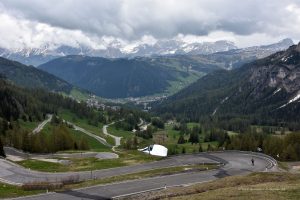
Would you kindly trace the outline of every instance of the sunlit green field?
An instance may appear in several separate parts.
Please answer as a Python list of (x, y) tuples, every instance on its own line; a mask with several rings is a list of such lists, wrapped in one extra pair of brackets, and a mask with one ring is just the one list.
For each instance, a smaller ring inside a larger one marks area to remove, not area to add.
[(134, 150), (128, 151), (124, 150), (123, 152), (119, 153), (119, 158), (113, 159), (108, 159), (86, 158), (76, 158), (64, 159), (70, 161), (70, 164), (63, 164), (37, 160), (30, 160), (32, 159), (16, 162), (26, 168), (31, 168), (29, 169), (34, 170), (48, 172), (57, 172), (80, 171), (84, 171), (97, 170), (111, 168), (138, 164), (155, 161), (162, 159), (161, 157), (156, 157), (145, 154)]
[(102, 131), (103, 125), (102, 123), (98, 123), (98, 126), (90, 125), (86, 119), (82, 119), (77, 116), (73, 113), (69, 111), (65, 110), (61, 110), (59, 113), (59, 116), (63, 119), (73, 123), (82, 128), (87, 130), (88, 131), (105, 139), (109, 144), (114, 145), (115, 143), (114, 139), (112, 137), (104, 135)]

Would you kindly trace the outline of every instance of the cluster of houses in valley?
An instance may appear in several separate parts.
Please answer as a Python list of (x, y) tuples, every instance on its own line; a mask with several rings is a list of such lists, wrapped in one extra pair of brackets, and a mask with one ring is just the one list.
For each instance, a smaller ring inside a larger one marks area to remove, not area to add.
[(89, 97), (86, 101), (88, 107), (92, 107), (97, 109), (100, 110), (109, 110), (107, 109), (115, 111), (121, 110), (119, 109), (122, 107), (118, 106), (113, 106), (107, 105), (103, 103), (99, 102), (99, 101), (96, 97), (95, 95), (90, 95), (90, 99)]
[[(130, 102), (140, 107), (145, 111), (147, 111), (151, 110), (152, 107), (150, 105), (151, 103), (156, 101), (160, 101), (168, 97), (165, 95), (161, 95), (163, 96), (157, 96), (137, 97), (135, 98), (131, 97), (123, 99), (110, 99), (107, 101), (118, 104), (122, 104)], [(115, 110), (115, 111), (120, 109), (120, 106), (110, 106), (99, 101), (97, 97), (94, 95), (90, 95), (86, 102), (89, 107), (93, 107), (97, 109), (105, 110), (108, 109)]]
[(143, 110), (146, 111), (152, 110), (151, 109), (152, 107), (148, 104), (151, 104), (153, 102), (160, 101), (168, 97), (165, 95), (161, 96), (153, 96), (143, 97), (131, 98), (127, 98), (127, 101), (134, 103), (136, 105), (141, 105)]

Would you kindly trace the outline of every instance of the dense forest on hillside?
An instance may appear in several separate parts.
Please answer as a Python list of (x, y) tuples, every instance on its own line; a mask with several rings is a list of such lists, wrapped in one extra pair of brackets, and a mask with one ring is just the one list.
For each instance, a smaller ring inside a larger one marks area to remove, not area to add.
[[(51, 113), (56, 114), (60, 108), (68, 109), (80, 116), (87, 118), (92, 121), (100, 121), (106, 120), (83, 103), (78, 103), (77, 101), (67, 98), (55, 93), (51, 93), (40, 89), (27, 89), (18, 87), (8, 82), (2, 78), (0, 81), (0, 134), (2, 142), (6, 145), (13, 146), (20, 149), (31, 152), (54, 152), (60, 150), (73, 149), (74, 141), (65, 125), (60, 123), (56, 124), (56, 129), (52, 138), (54, 141), (47, 141), (46, 137), (38, 134), (34, 135), (23, 129), (19, 122), (20, 120), (24, 122), (39, 122), (45, 119), (47, 113)], [(85, 149), (87, 148), (85, 144), (84, 145), (76, 144), (77, 148)], [(69, 141), (69, 144), (54, 143), (56, 141)]]
[[(170, 140), (169, 142), (161, 143), (168, 146), (170, 155), (189, 152), (195, 152), (227, 150), (237, 150), (257, 152), (261, 152), (271, 156), (281, 161), (296, 161), (300, 159), (300, 136), (299, 132), (290, 132), (287, 128), (266, 126), (248, 126), (243, 132), (239, 132), (228, 131), (222, 128), (218, 128), (216, 124), (210, 122), (200, 123), (187, 123), (183, 122), (171, 124), (172, 130), (169, 129), (169, 137), (166, 141)], [(177, 140), (176, 144), (170, 142), (175, 139)], [(176, 132), (177, 133), (176, 137), (172, 134)], [(170, 126), (170, 124), (166, 126)]]
[(297, 75), (300, 69), (300, 53), (295, 44), (286, 51), (276, 53), (268, 57), (245, 65), (241, 68), (229, 71), (223, 70), (213, 72), (205, 76), (190, 86), (165, 100), (154, 105), (154, 111), (166, 117), (170, 118), (174, 117), (180, 120), (195, 121), (195, 122), (208, 120), (212, 120), (217, 124), (227, 130), (237, 126), (260, 125), (287, 126), (292, 130), (300, 130), (300, 123), (299, 119), (300, 109), (299, 98), (300, 80)]
[(0, 57), (0, 74), (1, 74), (11, 81), (18, 85), (25, 87), (32, 88), (42, 88), (50, 91), (63, 92), (69, 94), (73, 87), (72, 85), (61, 79), (53, 75), (38, 69), (32, 66), (27, 66), (15, 61), (10, 60), (3, 58)]
[(175, 82), (178, 84), (187, 84), (197, 79), (201, 73), (197, 72), (187, 72), (186, 68), (188, 65), (179, 67), (172, 66), (170, 62), (169, 65), (161, 63), (159, 65), (156, 60), (132, 58), (132, 59), (125, 58), (109, 59), (97, 57), (79, 56), (66, 56), (48, 62), (38, 67), (43, 70), (67, 81), (78, 87), (89, 90), (99, 96), (107, 98), (120, 98), (144, 96), (167, 92), (168, 88), (172, 87), (171, 83)]
[[(31, 152), (54, 152), (62, 150), (75, 149), (82, 149), (84, 150), (88, 148), (86, 141), (76, 142), (70, 131), (72, 128), (68, 124), (63, 122), (63, 119), (57, 117), (60, 110), (66, 110), (76, 115), (76, 118), (85, 120), (90, 125), (97, 127), (98, 123), (105, 124), (115, 121), (120, 121), (117, 126), (120, 128), (131, 131), (140, 120), (141, 117), (146, 120), (150, 120), (149, 114), (135, 109), (121, 108), (116, 110), (108, 107), (106, 110), (99, 110), (87, 106), (86, 102), (79, 102), (76, 100), (61, 95), (57, 93), (49, 92), (42, 89), (34, 89), (22, 88), (12, 84), (2, 77), (0, 80), (0, 138), (2, 141), (3, 145), (11, 146)], [(54, 127), (51, 135), (32, 134), (32, 133), (22, 127), (23, 124), (36, 122), (36, 125), (47, 118), (47, 114), (54, 114), (51, 124)]]
[(71, 110), (79, 115), (89, 118), (93, 118), (94, 116), (93, 110), (89, 108), (83, 103), (78, 103), (77, 101), (70, 98), (63, 97), (63, 96), (56, 93), (48, 92), (44, 90), (40, 89), (31, 89), (21, 88), (13, 85), (2, 79), (0, 79), (0, 117), (4, 120), (9, 121), (13, 121), (21, 118), (25, 120), (35, 120), (40, 121), (44, 119), (47, 113), (57, 113), (59, 108), (65, 108)]
[[(101, 113), (95, 111), (91, 108), (87, 107), (85, 103), (79, 103), (75, 100), (65, 97), (56, 93), (48, 92), (41, 89), (27, 89), (18, 87), (1, 78), (0, 81), (0, 134), (2, 142), (6, 145), (13, 146), (17, 148), (32, 152), (54, 152), (59, 150), (63, 150), (77, 148), (85, 149), (87, 148), (85, 144), (76, 144), (74, 148), (74, 140), (71, 136), (65, 124), (59, 123), (53, 125), (57, 127), (53, 133), (52, 141), (45, 139), (48, 137), (40, 136), (39, 134), (33, 135), (22, 127), (19, 122), (21, 121), (25, 123), (39, 122), (45, 119), (48, 113), (54, 114), (56, 115), (60, 109), (67, 109), (80, 116), (87, 119), (92, 123), (95, 121), (105, 123), (106, 119)], [(66, 144), (56, 143), (55, 141), (70, 141)]]
[[(285, 103), (285, 94), (279, 94), (277, 98), (272, 100), (271, 100), (266, 97), (274, 92), (274, 89), (267, 92), (261, 101), (257, 101), (253, 98), (247, 98), (251, 90), (243, 90), (243, 94), (239, 94), (239, 91), (242, 86), (248, 87), (245, 78), (249, 70), (245, 68), (247, 67), (232, 71), (221, 70), (211, 73), (197, 81), (189, 87), (170, 97), (165, 102), (159, 102), (154, 105), (154, 111), (168, 119), (175, 118), (179, 121), (192, 121), (205, 123), (208, 121), (213, 122), (218, 126), (222, 127), (227, 130), (242, 131), (251, 124), (264, 125), (279, 125), (283, 124), (289, 126), (293, 129), (300, 129), (300, 125), (298, 125), (297, 110), (292, 106), (287, 109), (279, 110), (274, 110), (274, 104), (278, 107)], [(231, 101), (228, 101), (229, 97)]]

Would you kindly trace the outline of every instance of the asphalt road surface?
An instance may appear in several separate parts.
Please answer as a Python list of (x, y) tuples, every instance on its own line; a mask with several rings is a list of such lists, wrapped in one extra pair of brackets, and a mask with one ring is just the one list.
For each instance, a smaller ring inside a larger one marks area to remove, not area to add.
[[(224, 165), (216, 170), (198, 172), (184, 173), (173, 175), (135, 180), (112, 184), (102, 185), (56, 193), (51, 193), (17, 199), (30, 199), (37, 200), (41, 199), (46, 200), (54, 199), (58, 200), (67, 199), (73, 200), (82, 199), (86, 200), (91, 199), (110, 199), (114, 197), (155, 189), (174, 186), (178, 185), (189, 184), (214, 180), (220, 178), (233, 175), (241, 175), (259, 171), (277, 171), (276, 161), (273, 159), (262, 154), (254, 154), (250, 152), (238, 152), (226, 151), (224, 152), (220, 152), (202, 153), (190, 155), (184, 155), (171, 157), (158, 161), (150, 163), (133, 166), (123, 167), (96, 171), (92, 172), (92, 176), (96, 178), (101, 178), (119, 175), (129, 173), (141, 172), (146, 170), (165, 167), (185, 165), (190, 164), (213, 163), (220, 163)], [(82, 179), (87, 179), (91, 178), (91, 172), (53, 173), (46, 173), (30, 171), (2, 160), (0, 162), (0, 174), (1, 180), (9, 181), (12, 183), (22, 183), (39, 180), (44, 181), (58, 180), (65, 177), (72, 176), (78, 176)], [(253, 157), (255, 161), (255, 165), (252, 167), (251, 160)]]
[(16, 149), (12, 147), (4, 147), (4, 150), (7, 157), (17, 157), (22, 159), (20, 160), (31, 159), (52, 159), (59, 158), (57, 159), (72, 158), (91, 158), (93, 157), (101, 159), (112, 159), (120, 157), (117, 154), (109, 152), (90, 152), (70, 153), (56, 153), (48, 154), (26, 153), (20, 150)]
[(114, 138), (115, 142), (115, 146), (113, 146), (113, 151), (114, 149), (114, 148), (120, 146), (122, 137), (118, 137), (109, 133), (108, 133), (107, 129), (109, 126), (114, 124), (115, 122), (112, 123), (107, 125), (105, 125), (103, 126), (103, 130), (102, 130), (105, 135), (109, 135), (110, 137)]

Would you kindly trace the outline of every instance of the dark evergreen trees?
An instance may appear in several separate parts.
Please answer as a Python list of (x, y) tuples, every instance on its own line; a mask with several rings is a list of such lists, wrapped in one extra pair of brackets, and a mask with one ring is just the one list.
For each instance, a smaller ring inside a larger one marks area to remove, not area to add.
[(203, 152), (203, 149), (201, 144), (199, 144), (199, 152)]
[[(219, 70), (208, 74), (181, 91), (161, 102), (153, 106), (153, 110), (163, 115), (167, 113), (177, 119), (181, 120), (197, 122), (202, 121), (214, 121), (220, 128), (240, 133), (246, 133), (251, 125), (259, 125), (280, 126), (283, 124), (291, 130), (300, 130), (300, 104), (295, 101), (289, 101), (296, 97), (300, 88), (300, 79), (296, 78), (291, 80), (285, 78), (298, 73), (300, 61), (300, 53), (298, 49), (300, 44), (289, 47), (286, 51), (278, 52), (265, 58), (254, 61), (234, 70)], [(280, 74), (285, 74), (282, 78), (273, 74)], [(284, 61), (288, 56), (291, 60)], [(276, 84), (270, 85), (273, 80)]]
[(193, 127), (192, 131), (191, 131), (189, 140), (187, 140), (193, 144), (199, 143), (199, 129), (200, 131), (199, 127)]
[[(77, 56), (69, 56), (56, 59), (44, 64), (38, 67), (44, 70), (80, 87), (88, 90), (100, 96), (108, 98), (120, 98), (144, 96), (150, 95), (162, 92), (165, 92), (166, 88), (169, 87), (169, 81), (179, 81), (179, 77), (186, 76), (189, 74), (188, 73), (173, 67), (165, 67), (165, 63), (153, 63), (144, 58), (142, 59), (137, 58), (129, 59), (125, 58), (117, 59), (110, 59), (95, 57), (84, 57), (76, 55)], [(89, 65), (92, 61), (93, 65)], [(71, 73), (75, 71), (78, 73)]]
[(184, 144), (186, 142), (184, 138), (183, 134), (180, 134), (179, 139), (178, 137), (178, 142), (176, 143), (180, 144)]
[(182, 147), (182, 152), (180, 153), (185, 154), (186, 152), (186, 151), (185, 147)]
[(3, 146), (3, 144), (0, 136), (0, 156), (5, 158), (6, 156)]
[(152, 118), (151, 121), (152, 125), (158, 128), (163, 129), (164, 127), (164, 123), (160, 118), (156, 117)]
[(207, 149), (207, 151), (212, 151), (212, 149), (211, 144), (208, 144)]

